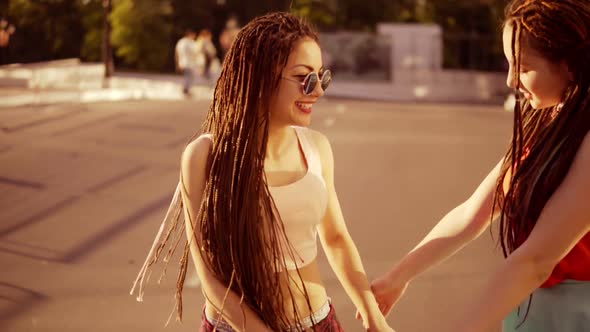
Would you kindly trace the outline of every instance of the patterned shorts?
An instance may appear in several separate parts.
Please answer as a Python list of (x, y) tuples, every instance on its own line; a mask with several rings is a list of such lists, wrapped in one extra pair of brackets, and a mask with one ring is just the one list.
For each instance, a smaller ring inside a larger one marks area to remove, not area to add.
[[(335, 311), (333, 306), (330, 302), (329, 307), (329, 311), (326, 317), (320, 321), (311, 328), (305, 331), (322, 332), (344, 332), (344, 330), (337, 319)], [(206, 317), (204, 311), (203, 313), (201, 326), (199, 332), (212, 332), (214, 329), (214, 324)], [(231, 326), (222, 321), (217, 324), (217, 332), (235, 332)]]

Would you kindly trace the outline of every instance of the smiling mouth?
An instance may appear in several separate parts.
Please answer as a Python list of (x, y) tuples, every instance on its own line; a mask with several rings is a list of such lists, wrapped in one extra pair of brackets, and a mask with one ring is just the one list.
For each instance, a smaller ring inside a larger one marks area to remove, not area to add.
[(313, 104), (312, 103), (308, 103), (296, 102), (295, 105), (302, 111), (306, 113), (311, 113)]
[(528, 100), (532, 99), (532, 94), (528, 92), (520, 90), (516, 93), (518, 97), (527, 99)]

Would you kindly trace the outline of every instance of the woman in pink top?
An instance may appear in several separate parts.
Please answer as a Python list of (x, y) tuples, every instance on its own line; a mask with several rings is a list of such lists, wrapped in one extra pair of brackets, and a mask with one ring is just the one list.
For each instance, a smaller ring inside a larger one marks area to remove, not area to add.
[[(160, 252), (167, 243), (175, 248), (177, 241), (185, 239), (177, 292), (178, 310), (181, 314), (181, 292), (190, 255), (194, 261), (206, 300), (201, 331), (342, 331), (321, 278), (316, 258), (317, 236), (333, 269), (352, 301), (362, 315), (364, 328), (374, 331), (391, 331), (379, 309), (372, 293), (357, 250), (347, 230), (334, 187), (332, 154), (330, 144), (324, 135), (306, 128), (310, 123), (314, 104), (323, 94), (331, 79), (329, 70), (323, 68), (318, 39), (314, 31), (302, 20), (286, 13), (273, 13), (255, 19), (242, 29), (228, 52), (201, 135), (189, 143), (182, 156), (180, 182), (167, 216), (138, 279), (141, 288), (148, 267), (158, 259)], [(184, 225), (180, 221), (181, 210), (184, 214)]]
[(424, 239), (386, 274), (373, 282), (372, 287), (383, 313), (388, 313), (401, 296), (411, 280), (431, 266), (450, 256), (481, 234), (490, 224), (495, 214), (499, 216), (500, 244), (506, 258), (488, 280), (481, 294), (475, 294), (465, 307), (460, 309), (461, 319), (449, 331), (489, 331), (504, 319), (503, 331), (568, 332), (590, 331), (590, 137), (588, 133), (590, 126), (590, 0), (514, 0), (507, 6), (503, 34), (504, 52), (509, 64), (507, 84), (519, 94), (514, 112), (514, 129), (512, 141), (505, 156), (466, 201), (445, 215)]

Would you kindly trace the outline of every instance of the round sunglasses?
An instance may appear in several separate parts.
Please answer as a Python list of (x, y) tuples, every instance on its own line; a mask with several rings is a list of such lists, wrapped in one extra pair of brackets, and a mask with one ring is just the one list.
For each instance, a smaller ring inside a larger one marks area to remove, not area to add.
[(305, 76), (304, 80), (302, 81), (285, 77), (282, 78), (289, 81), (295, 82), (301, 85), (304, 95), (310, 95), (314, 91), (319, 81), (324, 92), (328, 87), (332, 79), (330, 70), (325, 70), (322, 74), (321, 79), (318, 73), (314, 72), (311, 72)]

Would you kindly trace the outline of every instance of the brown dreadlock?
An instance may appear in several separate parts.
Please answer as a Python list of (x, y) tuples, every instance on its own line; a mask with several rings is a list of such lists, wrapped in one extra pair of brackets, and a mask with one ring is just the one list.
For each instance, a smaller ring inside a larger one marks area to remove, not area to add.
[[(303, 38), (309, 38), (318, 42), (317, 35), (305, 21), (287, 13), (272, 13), (254, 19), (241, 30), (226, 56), (202, 132), (212, 134), (213, 142), (210, 158), (211, 162), (200, 209), (198, 216), (189, 216), (194, 225), (195, 237), (205, 263), (214, 276), (242, 298), (246, 304), (274, 331), (281, 331), (293, 324), (285, 311), (285, 298), (280, 291), (280, 277), (277, 271), (286, 270), (285, 255), (293, 256), (292, 250), (282, 251), (281, 244), (287, 241), (283, 226), (268, 189), (264, 172), (264, 165), (269, 129), (269, 101), (278, 88), (282, 71), (295, 44)], [(152, 250), (138, 278), (142, 282), (148, 268), (156, 262), (162, 250), (169, 245), (165, 261), (171, 257), (180, 241), (184, 241), (184, 227), (180, 217), (183, 205), (179, 192), (183, 187), (182, 178), (166, 218), (171, 221), (163, 238)], [(182, 293), (189, 255), (189, 244), (187, 240), (180, 263), (181, 267), (177, 282), (177, 315), (182, 319)], [(294, 317), (297, 323), (301, 318), (294, 304)], [(311, 311), (309, 298), (304, 287), (303, 291)], [(160, 232), (164, 234), (164, 223)]]
[[(542, 110), (533, 110), (528, 100), (522, 104), (518, 96), (514, 112), (514, 125), (512, 143), (506, 155), (496, 190), (494, 208), (501, 208), (500, 231), (500, 243), (505, 257), (513, 252), (526, 240), (546, 203), (563, 180), (571, 165), (575, 155), (590, 126), (590, 0), (514, 0), (506, 8), (505, 26), (512, 26), (512, 46), (513, 58), (516, 63), (513, 78), (520, 88), (520, 45), (526, 45), (550, 61), (555, 62), (565, 61), (574, 76), (573, 80), (566, 89), (561, 104)], [(507, 174), (511, 175), (509, 188), (504, 194), (503, 181)]]
[[(494, 197), (494, 210), (500, 209), (499, 240), (505, 258), (520, 247), (531, 233), (546, 203), (564, 179), (582, 142), (590, 128), (590, 22), (590, 0), (513, 0), (506, 6), (504, 27), (512, 27), (511, 47), (515, 70), (511, 79), (516, 83), (516, 102), (514, 110), (514, 122), (512, 142), (505, 156)], [(564, 90), (561, 104), (545, 109), (534, 110), (528, 101), (521, 102), (518, 93), (520, 86), (520, 60), (522, 53), (522, 44), (535, 51), (546, 59), (554, 63), (565, 61), (574, 78)], [(531, 305), (530, 299), (525, 314), (518, 327), (525, 322)], [(509, 187), (505, 192), (504, 179), (509, 176)]]

